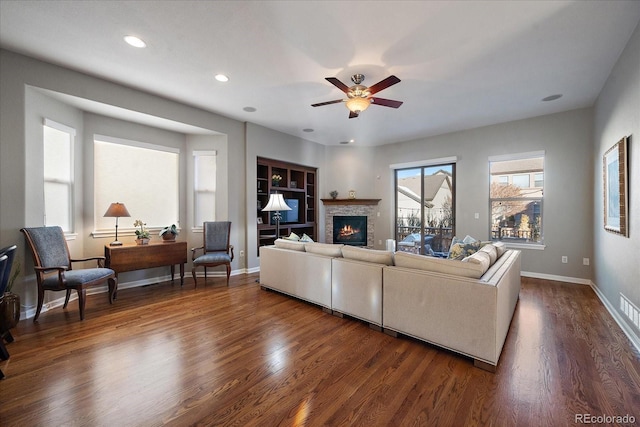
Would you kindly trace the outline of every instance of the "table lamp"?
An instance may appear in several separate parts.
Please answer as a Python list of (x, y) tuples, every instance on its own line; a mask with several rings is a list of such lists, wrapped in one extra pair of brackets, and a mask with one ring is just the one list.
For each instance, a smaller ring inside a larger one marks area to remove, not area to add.
[(273, 217), (276, 222), (276, 238), (279, 238), (279, 224), (282, 217), (280, 211), (287, 211), (292, 209), (286, 204), (282, 194), (278, 193), (270, 194), (270, 197), (266, 207), (261, 211), (270, 212), (274, 212)]
[(121, 246), (122, 242), (118, 241), (118, 217), (131, 217), (128, 211), (123, 203), (116, 202), (111, 204), (103, 216), (106, 217), (116, 217), (115, 234), (115, 240), (109, 244), (111, 246)]

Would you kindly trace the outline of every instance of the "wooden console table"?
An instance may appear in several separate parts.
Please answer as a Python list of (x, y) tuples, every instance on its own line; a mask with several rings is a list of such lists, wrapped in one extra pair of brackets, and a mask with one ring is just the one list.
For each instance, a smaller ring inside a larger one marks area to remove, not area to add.
[(174, 281), (175, 265), (180, 264), (180, 273), (181, 285), (183, 285), (184, 279), (184, 267), (187, 260), (187, 242), (151, 242), (146, 245), (127, 244), (120, 246), (113, 246), (105, 245), (106, 267), (114, 270), (117, 274), (123, 272), (165, 266), (169, 265), (171, 268), (171, 280)]

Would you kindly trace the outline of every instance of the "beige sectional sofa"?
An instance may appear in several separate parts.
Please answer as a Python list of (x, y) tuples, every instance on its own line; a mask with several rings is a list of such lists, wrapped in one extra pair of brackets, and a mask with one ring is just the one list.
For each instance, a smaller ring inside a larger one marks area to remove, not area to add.
[(403, 334), (443, 347), (473, 358), (476, 366), (493, 371), (497, 365), (518, 298), (520, 287), (520, 251), (505, 249), (503, 245), (484, 245), (482, 250), (463, 261), (449, 260), (399, 252), (395, 253), (340, 245), (294, 242), (279, 238), (273, 246), (260, 247), (260, 282), (262, 287), (278, 291), (322, 306), (327, 312), (358, 318), (392, 335)]

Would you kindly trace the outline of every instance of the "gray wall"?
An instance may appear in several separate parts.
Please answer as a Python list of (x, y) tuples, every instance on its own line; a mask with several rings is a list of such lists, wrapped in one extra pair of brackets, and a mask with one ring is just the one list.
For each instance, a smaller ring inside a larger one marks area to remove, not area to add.
[[(327, 171), (328, 180), (326, 189), (345, 188), (343, 181), (353, 185), (359, 196), (381, 198), (379, 223), (387, 226), (376, 227), (376, 245), (382, 248), (386, 238), (393, 238), (393, 172), (389, 166), (395, 164), (457, 156), (456, 234), (460, 236), (470, 235), (485, 240), (489, 238), (490, 229), (489, 210), (489, 156), (545, 150), (545, 180), (543, 213), (545, 250), (523, 250), (523, 271), (559, 278), (577, 279), (587, 284), (591, 278), (591, 266), (583, 266), (583, 258), (593, 258), (592, 239), (589, 232), (592, 222), (592, 136), (591, 131), (592, 109), (582, 109), (562, 113), (522, 120), (370, 149), (338, 148), (328, 150)], [(350, 168), (359, 158), (365, 160), (360, 167)], [(562, 255), (568, 256), (569, 264), (561, 264)], [(474, 213), (480, 213), (480, 219), (474, 219)]]
[[(0, 193), (0, 245), (19, 244), (18, 258), (23, 261), (23, 269), (28, 281), (17, 283), (15, 291), (21, 295), (23, 310), (32, 310), (36, 301), (31, 256), (19, 231), (21, 227), (43, 225), (42, 178), (30, 172), (43, 169), (37, 164), (41, 148), (42, 120), (43, 115), (78, 129), (76, 158), (84, 159), (76, 168), (76, 212), (78, 237), (69, 244), (73, 257), (100, 255), (105, 239), (96, 239), (89, 234), (93, 229), (92, 176), (92, 163), (87, 161), (88, 149), (84, 135), (100, 129), (125, 130), (138, 134), (161, 136), (173, 133), (85, 113), (46, 96), (33, 88), (38, 88), (70, 95), (198, 127), (225, 135), (222, 153), (226, 157), (220, 170), (228, 174), (219, 178), (227, 194), (245, 194), (245, 127), (243, 123), (192, 107), (4, 50), (0, 51)], [(246, 246), (245, 224), (241, 219), (246, 217), (244, 197), (230, 197), (218, 205), (219, 219), (231, 218), (234, 223), (232, 230), (234, 243), (240, 251)], [(175, 134), (174, 138), (190, 147), (202, 145), (201, 138)], [(201, 234), (188, 232), (180, 238), (187, 240), (190, 247), (201, 244)], [(245, 260), (237, 258), (233, 266), (234, 270), (245, 269)], [(181, 221), (187, 224), (188, 211), (181, 207)], [(145, 276), (154, 275), (150, 270)], [(115, 136), (134, 138), (120, 134)], [(85, 129), (87, 123), (92, 130)]]
[[(595, 105), (594, 136), (594, 157), (592, 165), (592, 173), (594, 177), (594, 197), (593, 202), (594, 220), (591, 231), (594, 237), (594, 283), (613, 308), (621, 314), (619, 301), (621, 292), (634, 303), (636, 307), (640, 307), (640, 69), (640, 26), (638, 26), (608, 79)], [(624, 136), (631, 136), (629, 144), (629, 213), (629, 237), (624, 237), (604, 231), (602, 159), (605, 152)], [(634, 327), (635, 334), (640, 336), (640, 331)], [(627, 324), (631, 325), (625, 316), (621, 316)]]
[[(325, 146), (289, 135), (284, 134), (252, 123), (246, 123), (246, 139), (247, 143), (246, 156), (246, 172), (247, 182), (252, 184), (246, 186), (245, 200), (247, 205), (246, 218), (248, 243), (246, 252), (248, 271), (253, 272), (259, 268), (259, 261), (257, 245), (257, 212), (256, 208), (257, 194), (256, 175), (257, 158), (261, 157), (299, 164), (312, 167), (318, 168), (317, 178), (319, 182), (318, 191), (325, 187), (323, 180), (325, 167), (324, 156)], [(324, 225), (319, 221), (318, 236), (324, 236)], [(320, 219), (324, 213), (321, 208), (317, 214)]]

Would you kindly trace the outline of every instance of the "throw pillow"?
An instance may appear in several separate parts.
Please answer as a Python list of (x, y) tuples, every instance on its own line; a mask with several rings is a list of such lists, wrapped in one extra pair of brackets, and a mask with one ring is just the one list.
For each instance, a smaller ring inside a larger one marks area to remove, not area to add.
[(477, 252), (480, 248), (481, 242), (477, 241), (476, 242), (466, 243), (461, 242), (453, 244), (450, 249), (449, 255), (449, 259), (460, 260)]
[(303, 233), (303, 235), (300, 239), (301, 242), (314, 242), (312, 238), (305, 233)]
[(299, 241), (300, 239), (300, 238), (296, 233), (292, 232), (286, 239), (294, 241)]

